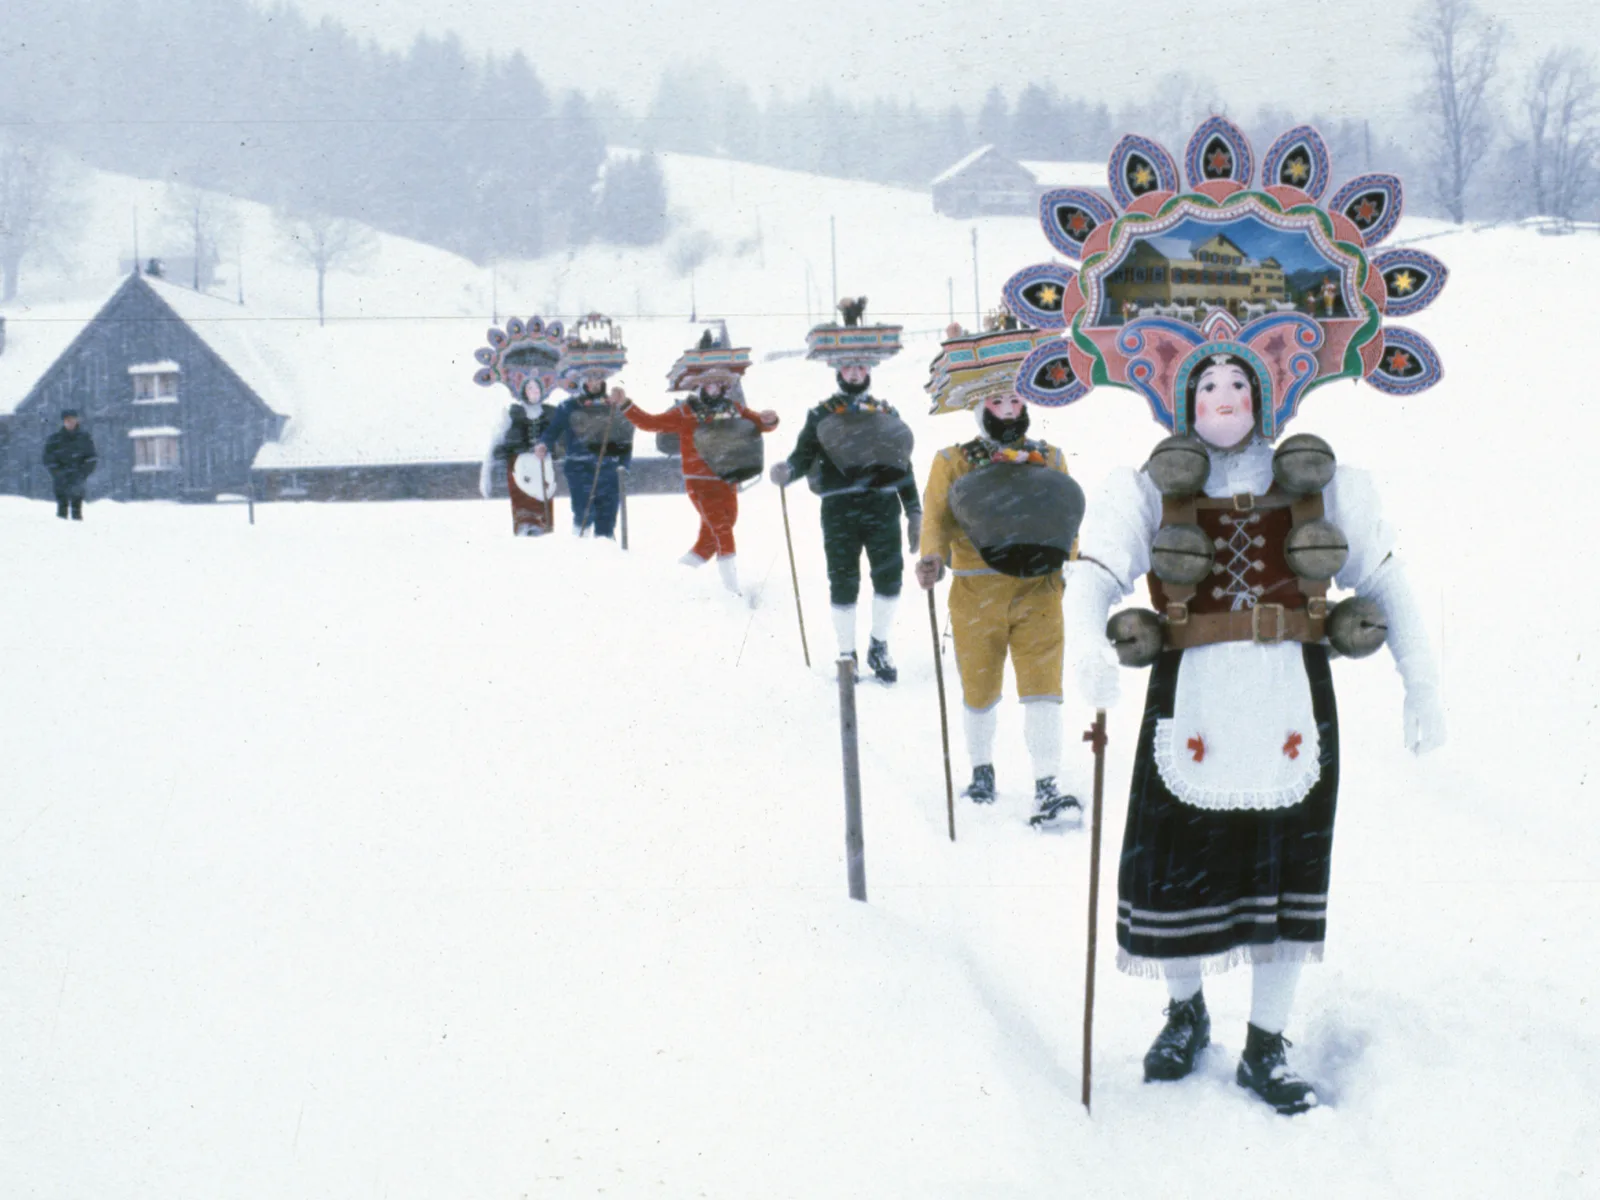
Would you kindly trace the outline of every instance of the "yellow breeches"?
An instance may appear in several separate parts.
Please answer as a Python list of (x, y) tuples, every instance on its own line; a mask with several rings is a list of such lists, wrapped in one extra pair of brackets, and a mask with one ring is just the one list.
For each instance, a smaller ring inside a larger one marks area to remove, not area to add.
[(996, 574), (954, 577), (949, 602), (955, 651), (966, 707), (980, 711), (991, 707), (1001, 699), (1003, 670), (1008, 649), (1011, 654), (1019, 698), (1062, 698), (1063, 651), (1062, 580), (1059, 574), (1029, 580)]

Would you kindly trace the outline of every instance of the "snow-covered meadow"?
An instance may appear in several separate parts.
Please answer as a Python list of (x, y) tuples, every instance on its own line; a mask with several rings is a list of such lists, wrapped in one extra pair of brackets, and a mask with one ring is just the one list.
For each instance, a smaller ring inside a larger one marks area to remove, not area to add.
[[(1130, 674), (1110, 722), (1092, 1118), (1078, 1106), (1088, 834), (1030, 832), (1019, 709), (1004, 706), (994, 810), (957, 809), (958, 842), (947, 841), (931, 634), (924, 597), (908, 589), (893, 638), (901, 683), (860, 688), (868, 905), (846, 900), (836, 698), (816, 502), (801, 487), (787, 493), (814, 666), (802, 665), (777, 495), (765, 482), (741, 496), (739, 600), (673, 562), (694, 536), (690, 507), (676, 496), (633, 501), (630, 550), (569, 538), (513, 540), (503, 502), (257, 507), (89, 504), (82, 526), (56, 522), (51, 506), (0, 497), (0, 1192), (26, 1198), (883, 1197), (1593, 1195), (1597, 1192), (1600, 836), (1589, 787), (1600, 698), (1586, 511), (1600, 419), (1586, 400), (1584, 282), (1600, 264), (1600, 240), (1507, 229), (1429, 239), (1454, 274), (1443, 299), (1415, 322), (1445, 356), (1446, 382), (1405, 402), (1350, 384), (1313, 392), (1296, 422), (1375, 474), (1423, 597), (1443, 663), (1451, 743), (1420, 761), (1400, 750), (1400, 687), (1386, 656), (1336, 666), (1345, 751), (1326, 963), (1306, 969), (1288, 1036), (1326, 1106), (1295, 1120), (1277, 1117), (1232, 1083), (1249, 997), (1242, 973), (1208, 982), (1215, 1045), (1195, 1079), (1145, 1086), (1138, 1062), (1160, 1023), (1164, 989), (1112, 967), (1115, 862), (1143, 680)], [(820, 366), (760, 354), (801, 345), (801, 260), (825, 271), (828, 205), (840, 204), (841, 290), (873, 296), (872, 315), (935, 329), (969, 250), (967, 225), (933, 217), (924, 196), (815, 180), (717, 163), (692, 220), (722, 229), (760, 203), (767, 255), (712, 259), (696, 274), (697, 301), (757, 348), (747, 393), (785, 415), (768, 453), (787, 453), (804, 410), (831, 382)], [(501, 311), (540, 312), (559, 276), (566, 311), (615, 305), (630, 336), (629, 390), (649, 407), (686, 324), (627, 319), (633, 286), (643, 311), (670, 311), (681, 286), (661, 258), (596, 251), (500, 271)], [(416, 327), (450, 353), (485, 324), (468, 265), (386, 242), (384, 267), (346, 285), (392, 317), (453, 314)], [(1089, 489), (1113, 466), (1139, 460), (1160, 433), (1133, 394), (1106, 390), (1038, 420)], [(920, 464), (971, 426), (922, 416), (927, 337), (877, 373), (876, 388), (913, 420)], [(980, 222), (986, 281), (1049, 255), (1031, 221)], [(1086, 710), (1066, 703), (1071, 783), (1087, 786)], [(258, 284), (264, 304), (302, 284), (285, 269)], [(1400, 240), (1441, 230), (1407, 222)]]

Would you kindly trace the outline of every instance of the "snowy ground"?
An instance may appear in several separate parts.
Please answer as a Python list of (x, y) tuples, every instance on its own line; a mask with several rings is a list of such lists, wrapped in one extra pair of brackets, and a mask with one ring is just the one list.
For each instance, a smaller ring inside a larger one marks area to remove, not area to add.
[[(1112, 968), (1115, 857), (1143, 679), (1129, 676), (1111, 725), (1093, 1118), (1078, 1107), (1088, 837), (1031, 833), (1018, 709), (1002, 710), (999, 805), (958, 810), (958, 843), (947, 842), (930, 628), (921, 594), (907, 595), (894, 638), (902, 683), (860, 690), (869, 905), (846, 901), (834, 685), (816, 500), (789, 491), (814, 667), (801, 665), (776, 493), (765, 483), (743, 496), (740, 564), (754, 608), (673, 562), (694, 536), (688, 504), (674, 497), (635, 502), (632, 553), (563, 538), (514, 541), (501, 503), (261, 507), (253, 528), (240, 507), (90, 504), (83, 526), (62, 526), (47, 506), (0, 497), (0, 1192), (50, 1200), (329, 1197), (777, 1197), (1344, 1196), (1588, 1196), (1600, 1191), (1596, 939), (1600, 837), (1589, 786), (1600, 706), (1594, 555), (1584, 542), (1600, 417), (1586, 399), (1587, 309), (1572, 291), (1534, 300), (1522, 280), (1587, 279), (1600, 265), (1600, 241), (1505, 230), (1428, 241), (1455, 273), (1442, 301), (1413, 323), (1437, 342), (1449, 373), (1436, 391), (1401, 402), (1349, 384), (1312, 393), (1297, 423), (1376, 475), (1440, 645), (1453, 738), (1442, 753), (1417, 761), (1400, 751), (1400, 688), (1386, 655), (1336, 668), (1345, 750), (1327, 963), (1306, 969), (1289, 1035), (1328, 1107), (1289, 1122), (1231, 1083), (1249, 998), (1241, 973), (1208, 984), (1216, 1045), (1197, 1079), (1145, 1087), (1138, 1061), (1161, 1020), (1163, 989)], [(887, 188), (811, 200), (811, 242), (837, 199), (848, 290), (918, 327), (943, 324), (946, 276), (965, 251), (965, 224), (944, 221), (937, 254), (921, 235), (936, 220)], [(699, 275), (761, 354), (800, 345), (802, 252), (820, 280), (826, 244), (785, 251), (781, 304), (754, 250)], [(1132, 394), (1110, 391), (1038, 420), (1090, 490), (1111, 466), (1139, 460), (1160, 433)], [(502, 273), (501, 310), (538, 311), (555, 290), (605, 303), (634, 266), (598, 249)], [(481, 274), (412, 303), (438, 266), (423, 255), (363, 284), (390, 318), (482, 309)], [(785, 416), (771, 451), (785, 453), (827, 373), (793, 358), (754, 367), (749, 398)], [(964, 418), (923, 418), (924, 337), (876, 378), (917, 428), (919, 473), (935, 448), (969, 436)], [(686, 325), (633, 320), (629, 388), (649, 408)], [(1035, 226), (1019, 218), (984, 223), (985, 279), (1049, 256)], [(779, 232), (808, 197), (774, 172), (762, 226), (775, 273)], [(1087, 781), (1086, 711), (1069, 701), (1065, 714), (1074, 784)], [(659, 263), (643, 276), (645, 312), (682, 286)], [(749, 207), (730, 173), (724, 218)]]

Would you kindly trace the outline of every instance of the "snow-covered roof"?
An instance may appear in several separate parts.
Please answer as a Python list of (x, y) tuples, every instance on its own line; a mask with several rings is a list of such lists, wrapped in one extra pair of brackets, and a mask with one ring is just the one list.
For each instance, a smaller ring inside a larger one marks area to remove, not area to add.
[(181, 367), (177, 362), (170, 360), (165, 360), (157, 362), (133, 364), (128, 367), (127, 373), (131, 375), (145, 375), (181, 373)]
[(288, 418), (280, 440), (263, 445), (253, 464), (261, 469), (480, 460), (492, 413), (504, 404), (502, 389), (483, 389), (474, 384), (472, 352), (483, 340), (483, 321), (470, 319), (422, 322), (382, 318), (333, 320), (322, 326), (313, 319), (262, 312), (161, 280), (145, 280), (273, 411)]
[(131, 438), (158, 437), (158, 436), (177, 437), (182, 435), (182, 430), (174, 426), (137, 427), (128, 431), (127, 436)]
[(936, 186), (957, 176), (986, 155), (994, 149), (993, 144), (986, 144), (973, 151), (935, 177), (931, 182), (931, 186)]
[(6, 320), (5, 346), (0, 353), (0, 416), (10, 415), (104, 304), (112, 293), (106, 292), (97, 298), (44, 305), (9, 306), (0, 313)]
[(1020, 160), (1019, 165), (1029, 172), (1038, 184), (1046, 188), (1067, 187), (1089, 188), (1104, 191), (1108, 190), (1107, 169), (1105, 163), (1037, 160)]

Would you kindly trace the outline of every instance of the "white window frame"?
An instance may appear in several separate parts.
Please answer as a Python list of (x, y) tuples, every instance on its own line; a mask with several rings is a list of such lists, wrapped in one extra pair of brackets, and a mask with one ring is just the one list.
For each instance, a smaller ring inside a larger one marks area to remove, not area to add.
[(175, 403), (179, 401), (179, 377), (182, 369), (175, 361), (131, 365), (127, 370), (132, 380), (133, 394), (132, 403), (136, 405), (164, 404)]
[[(128, 437), (134, 441), (134, 463), (132, 469), (135, 473), (154, 473), (180, 470), (182, 464), (181, 441), (181, 430), (175, 427), (165, 426), (129, 430)], [(149, 456), (153, 461), (140, 462), (141, 454)]]

